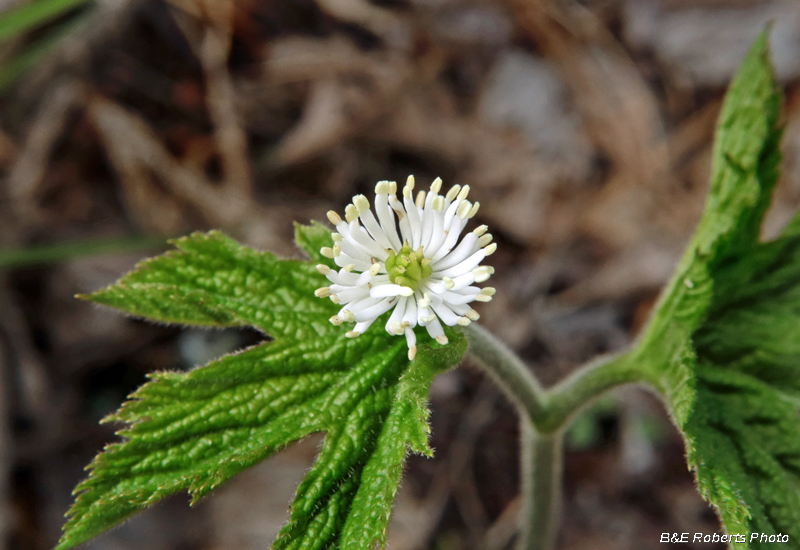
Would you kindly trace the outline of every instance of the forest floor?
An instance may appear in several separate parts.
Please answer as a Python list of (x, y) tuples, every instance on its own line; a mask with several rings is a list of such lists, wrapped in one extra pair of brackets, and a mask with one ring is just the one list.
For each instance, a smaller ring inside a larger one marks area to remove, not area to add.
[[(500, 248), (494, 256), (496, 299), (480, 306), (481, 322), (519, 352), (547, 386), (598, 354), (624, 349), (636, 338), (695, 227), (707, 193), (712, 137), (723, 94), (752, 39), (772, 20), (772, 54), (785, 94), (784, 174), (763, 234), (774, 236), (800, 203), (800, 4), (791, 0), (142, 0), (101, 0), (66, 14), (58, 24), (80, 19), (81, 25), (26, 74), (0, 91), (0, 550), (45, 550), (53, 547), (85, 464), (114, 437), (115, 426), (97, 424), (153, 371), (185, 369), (261, 339), (255, 332), (183, 330), (134, 320), (72, 298), (111, 283), (141, 259), (164, 250), (167, 237), (219, 228), (247, 245), (299, 257), (292, 243), (293, 221), (324, 220), (328, 209), (340, 211), (356, 193), (371, 194), (376, 182), (414, 175), (423, 188), (438, 175), (449, 185), (469, 185), (481, 208), (475, 222), (487, 224)], [(685, 464), (682, 442), (658, 399), (643, 389), (623, 388), (589, 408), (568, 433), (559, 550), (641, 550), (659, 548), (661, 533), (714, 533), (721, 529), (713, 511), (699, 496)], [(512, 545), (519, 483), (517, 425), (513, 407), (479, 371), (467, 364), (436, 379), (431, 394), (434, 459), (411, 457), (395, 507), (388, 545), (393, 550), (504, 550)], [(84, 546), (92, 550), (251, 550), (267, 548), (282, 525), (296, 485), (312, 462), (322, 439), (314, 436), (240, 475), (191, 510), (185, 495), (176, 496)], [(38, 35), (33, 34), (0, 45), (0, 66)], [(674, 548), (724, 548), (713, 544), (678, 545)]]

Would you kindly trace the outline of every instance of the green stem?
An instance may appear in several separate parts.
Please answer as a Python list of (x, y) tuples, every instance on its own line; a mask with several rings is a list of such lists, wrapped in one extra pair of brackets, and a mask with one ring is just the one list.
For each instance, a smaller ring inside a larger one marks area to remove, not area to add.
[(618, 355), (603, 356), (578, 369), (570, 376), (545, 392), (547, 407), (543, 414), (533, 418), (536, 429), (543, 433), (552, 433), (565, 427), (574, 416), (594, 399), (616, 387), (630, 383), (646, 381), (645, 373), (636, 368), (636, 363), (629, 353)]
[(613, 388), (627, 383), (647, 381), (646, 373), (636, 367), (635, 357), (631, 353), (602, 357), (579, 369), (565, 380), (548, 390), (544, 390), (529, 368), (505, 345), (483, 328), (473, 324), (465, 330), (470, 343), (469, 351), (472, 357), (494, 380), (519, 409), (521, 419), (522, 509), (520, 513), (521, 529), (518, 550), (549, 550), (554, 546), (560, 504), (562, 456), (562, 432), (573, 416), (594, 399)]
[(501, 387), (504, 392), (518, 407), (522, 416), (527, 415), (531, 418), (537, 418), (545, 413), (545, 393), (538, 381), (521, 359), (491, 333), (476, 324), (472, 324), (465, 331), (469, 340), (469, 352), (472, 357), (497, 384)]
[(522, 510), (520, 530), (520, 538), (517, 544), (518, 550), (550, 550), (554, 547), (558, 530), (562, 483), (562, 431), (546, 435), (537, 433), (532, 423), (524, 416), (521, 420), (521, 444)]

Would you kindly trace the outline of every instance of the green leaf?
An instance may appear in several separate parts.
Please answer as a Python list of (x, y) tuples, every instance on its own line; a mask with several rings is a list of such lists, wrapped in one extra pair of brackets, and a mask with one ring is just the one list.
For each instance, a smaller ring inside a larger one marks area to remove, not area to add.
[(312, 265), (303, 261), (280, 260), (272, 254), (260, 252), (240, 245), (230, 238), (218, 232), (213, 231), (207, 234), (197, 234), (173, 241), (178, 250), (141, 262), (134, 270), (106, 289), (81, 297), (140, 316), (170, 323), (220, 327), (253, 326), (274, 337), (289, 336), (299, 339), (311, 335), (341, 335), (341, 331), (327, 321), (338, 309), (328, 302), (314, 298), (313, 291), (325, 281)]
[[(85, 298), (155, 320), (210, 326), (255, 326), (276, 340), (227, 356), (187, 373), (156, 373), (107, 421), (126, 422), (122, 441), (107, 446), (90, 465), (90, 476), (75, 489), (76, 497), (58, 549), (72, 548), (168, 495), (187, 489), (194, 503), (235, 474), (314, 432), (326, 431), (325, 442), (316, 463), (299, 487), (289, 522), (274, 545), (279, 548), (325, 548), (334, 546), (368, 550), (385, 542), (385, 531), (407, 450), (429, 455), (427, 392), (434, 375), (458, 363), (466, 350), (466, 338), (459, 332), (450, 332), (450, 345), (420, 345), (415, 360), (409, 363), (405, 341), (376, 328), (355, 339), (344, 338), (345, 330), (326, 321), (338, 308), (328, 301), (316, 298), (313, 292), (324, 280), (309, 263), (285, 260), (244, 247), (219, 232), (193, 235), (176, 241), (177, 250), (144, 262), (115, 284)], [(314, 257), (327, 230), (318, 224), (310, 227), (297, 226), (297, 240)]]
[(295, 240), (298, 246), (307, 252), (313, 263), (327, 265), (333, 269), (337, 269), (337, 267), (331, 258), (327, 258), (320, 253), (321, 248), (326, 247), (332, 247), (334, 243), (331, 236), (332, 232), (327, 226), (313, 220), (309, 226), (305, 226), (295, 222)]
[(781, 97), (769, 64), (766, 31), (757, 39), (729, 89), (719, 120), (713, 154), (711, 188), (707, 204), (695, 235), (635, 353), (643, 364), (650, 365), (652, 382), (664, 394), (673, 417), (684, 438), (689, 466), (695, 471), (699, 491), (716, 508), (727, 533), (747, 535), (747, 543), (732, 542), (734, 548), (764, 548), (770, 543), (750, 542), (750, 533), (790, 535), (786, 548), (800, 548), (800, 347), (800, 240), (793, 222), (779, 239), (770, 243), (759, 243), (760, 227), (778, 177)]

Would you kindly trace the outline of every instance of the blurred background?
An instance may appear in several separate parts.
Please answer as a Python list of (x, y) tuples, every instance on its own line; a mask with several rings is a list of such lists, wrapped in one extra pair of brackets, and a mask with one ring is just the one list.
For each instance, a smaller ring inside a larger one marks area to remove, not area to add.
[[(97, 424), (154, 370), (185, 369), (261, 339), (257, 332), (191, 330), (144, 323), (72, 298), (111, 283), (145, 257), (166, 250), (165, 239), (197, 230), (221, 229), (248, 245), (294, 257), (292, 221), (324, 220), (327, 209), (341, 210), (355, 193), (371, 194), (376, 181), (415, 175), (421, 187), (440, 175), (447, 185), (468, 183), (482, 206), (476, 221), (488, 224), (498, 243), (495, 301), (480, 306), (481, 321), (521, 354), (545, 384), (551, 384), (597, 354), (625, 348), (641, 328), (693, 230), (706, 195), (712, 134), (724, 91), (749, 44), (768, 21), (773, 21), (773, 58), (786, 93), (785, 174), (764, 231), (773, 236), (800, 205), (800, 2), (781, 0), (0, 0), (0, 550), (52, 549), (83, 468), (106, 443), (114, 440), (114, 426)], [(567, 435), (564, 506), (559, 549), (658, 549), (661, 532), (715, 533), (720, 523), (695, 491), (680, 440), (658, 400), (643, 390), (624, 388), (597, 403), (578, 419)], [(513, 408), (480, 373), (468, 364), (437, 379), (431, 391), (434, 459), (410, 458), (390, 528), (390, 550), (504, 550), (513, 543), (518, 488), (517, 427)], [(243, 550), (267, 548), (282, 525), (296, 485), (311, 463), (322, 439), (314, 436), (239, 476), (193, 509), (180, 494), (84, 546), (93, 550)]]

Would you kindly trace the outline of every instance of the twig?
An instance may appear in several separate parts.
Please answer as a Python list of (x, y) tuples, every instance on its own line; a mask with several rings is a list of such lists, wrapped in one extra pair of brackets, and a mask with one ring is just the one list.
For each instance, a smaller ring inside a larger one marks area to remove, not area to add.
[(58, 85), (43, 98), (41, 106), (32, 122), (26, 138), (8, 179), (8, 192), (18, 216), (22, 219), (28, 218), (36, 212), (35, 202), (39, 186), (44, 178), (49, 163), (49, 159), (56, 144), (63, 134), (63, 130), (73, 109), (81, 105), (85, 97), (85, 86), (76, 80), (71, 79)]

